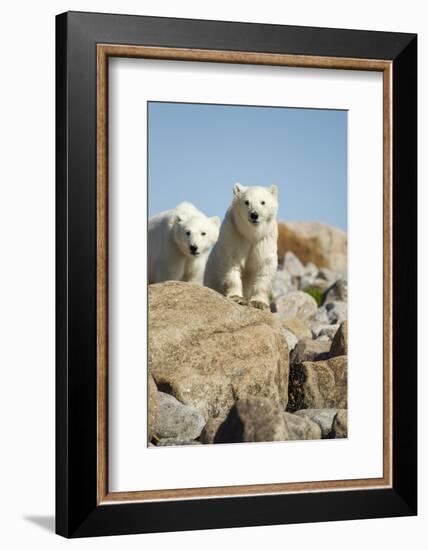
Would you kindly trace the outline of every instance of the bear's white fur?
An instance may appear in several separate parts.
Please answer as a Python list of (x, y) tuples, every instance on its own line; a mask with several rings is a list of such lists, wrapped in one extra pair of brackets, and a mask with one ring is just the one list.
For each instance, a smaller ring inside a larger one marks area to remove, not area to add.
[(220, 220), (217, 216), (210, 218), (206, 216), (191, 203), (183, 202), (174, 209), (160, 213), (150, 218), (148, 225), (148, 277), (149, 283), (156, 283), (171, 280), (185, 281), (202, 284), (204, 270), (210, 248), (217, 240), (219, 233)]
[(264, 309), (269, 307), (269, 296), (272, 287), (272, 283), (277, 267), (277, 246), (278, 228), (277, 224), (278, 190), (275, 185), (268, 187), (246, 187), (236, 183), (233, 188), (234, 196), (232, 204), (228, 210), (221, 226), (219, 238), (209, 256), (204, 275), (204, 284), (241, 304), (248, 304), (254, 307)]

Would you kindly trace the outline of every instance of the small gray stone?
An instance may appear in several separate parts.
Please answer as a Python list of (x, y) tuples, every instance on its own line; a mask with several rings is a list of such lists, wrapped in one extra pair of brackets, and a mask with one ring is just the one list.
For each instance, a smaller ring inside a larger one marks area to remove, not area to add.
[(347, 302), (347, 280), (343, 279), (339, 279), (330, 287), (326, 291), (324, 295), (324, 303), (335, 301), (340, 301)]
[(296, 346), (298, 342), (298, 339), (295, 334), (291, 331), (284, 327), (282, 329), (282, 334), (283, 334), (288, 346), (289, 352), (291, 352)]
[(328, 319), (330, 324), (340, 324), (347, 319), (347, 306), (346, 302), (339, 301), (327, 302), (324, 307), (325, 307), (327, 314)]
[(296, 317), (303, 321), (310, 319), (313, 317), (317, 310), (317, 304), (314, 298), (305, 292), (299, 291), (295, 291), (280, 297), (276, 300), (277, 312), (278, 316), (284, 319)]
[(329, 438), (332, 430), (333, 421), (336, 415), (338, 409), (302, 409), (295, 412), (295, 415), (303, 416), (308, 418), (319, 426), (321, 430), (321, 437), (324, 439)]
[(305, 275), (301, 278), (299, 278), (298, 284), (299, 290), (303, 290), (314, 286), (314, 282), (315, 280), (313, 276), (309, 275)]
[(317, 342), (327, 342), (331, 343), (331, 339), (325, 334), (323, 334), (319, 336), (314, 340)]
[(319, 271), (317, 266), (312, 262), (308, 262), (304, 267), (305, 275), (310, 277), (313, 279), (315, 279), (318, 275)]
[(305, 273), (305, 270), (302, 264), (296, 255), (290, 251), (286, 251), (283, 262), (283, 269), (289, 272), (292, 277), (303, 277)]
[(330, 286), (336, 281), (336, 277), (334, 272), (333, 271), (329, 269), (324, 267), (319, 270), (318, 277), (321, 279), (325, 280), (329, 285)]
[(314, 339), (317, 339), (322, 336), (326, 336), (330, 341), (332, 341), (340, 325), (336, 324), (332, 325), (319, 323), (314, 323), (311, 327), (312, 334)]
[(314, 316), (314, 322), (316, 322), (320, 324), (325, 324), (323, 325), (331, 324), (329, 319), (327, 310), (325, 306), (321, 306), (316, 312)]
[(278, 269), (275, 275), (273, 282), (272, 291), (272, 295), (274, 299), (278, 298), (280, 296), (288, 294), (290, 292), (297, 290), (297, 284), (286, 270)]
[(204, 417), (196, 410), (188, 405), (184, 405), (171, 395), (162, 392), (158, 392), (159, 396), (159, 403), (156, 427), (155, 432), (159, 439), (195, 440), (200, 435), (205, 423)]

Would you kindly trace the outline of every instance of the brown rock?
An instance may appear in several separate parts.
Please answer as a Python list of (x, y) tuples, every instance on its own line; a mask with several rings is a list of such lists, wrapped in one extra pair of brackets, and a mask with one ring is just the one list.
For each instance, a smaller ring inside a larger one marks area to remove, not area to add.
[(306, 417), (319, 426), (321, 430), (321, 438), (330, 438), (334, 419), (337, 413), (337, 409), (301, 409), (303, 410), (296, 411), (293, 415), (299, 416)]
[(288, 410), (292, 412), (296, 411), (300, 409), (311, 408), (319, 409), (324, 408), (347, 408), (347, 356), (340, 356), (326, 360), (313, 362), (306, 362), (292, 365), (290, 371)]
[(224, 422), (225, 418), (216, 417), (218, 418), (209, 418), (199, 438), (200, 441), (205, 444), (210, 444), (214, 443), (215, 438), (220, 426)]
[(304, 440), (321, 439), (321, 429), (319, 425), (306, 416), (301, 416), (294, 414), (283, 412), (286, 426), (286, 440)]
[(282, 326), (293, 333), (297, 338), (299, 340), (307, 338), (310, 339), (312, 335), (309, 326), (305, 324), (302, 320), (296, 317), (289, 318), (283, 319), (281, 321)]
[(157, 422), (158, 411), (159, 407), (158, 392), (156, 385), (153, 378), (151, 374), (148, 374), (148, 436), (149, 442), (155, 433), (155, 429)]
[(330, 353), (330, 357), (334, 357), (342, 355), (347, 355), (347, 351), (348, 341), (347, 336), (348, 332), (347, 321), (343, 321), (333, 339), (331, 346)]
[(315, 361), (324, 360), (329, 357), (330, 345), (330, 341), (319, 341), (308, 338), (304, 338), (298, 342), (291, 354), (290, 359), (291, 363), (301, 363), (307, 361)]
[(278, 262), (282, 265), (286, 251), (292, 251), (299, 259), (303, 263), (311, 262), (320, 267), (325, 267), (337, 271), (346, 271), (347, 259), (347, 237), (345, 232), (340, 229), (324, 224), (317, 222), (282, 222), (278, 224)]
[(288, 399), (288, 348), (279, 322), (271, 313), (239, 305), (208, 288), (184, 282), (167, 282), (149, 286), (149, 368), (160, 390), (172, 394), (182, 403), (191, 405), (202, 413), (205, 419), (226, 416), (236, 399), (252, 396), (267, 397), (276, 405), (284, 409)]
[(333, 421), (332, 432), (332, 436), (336, 438), (348, 438), (347, 415), (347, 410), (343, 409), (338, 411)]
[(238, 400), (230, 412), (226, 419), (221, 425), (216, 435), (214, 442), (219, 443), (252, 442), (283, 441), (287, 439), (288, 433), (283, 412), (269, 400), (264, 398), (247, 398)]

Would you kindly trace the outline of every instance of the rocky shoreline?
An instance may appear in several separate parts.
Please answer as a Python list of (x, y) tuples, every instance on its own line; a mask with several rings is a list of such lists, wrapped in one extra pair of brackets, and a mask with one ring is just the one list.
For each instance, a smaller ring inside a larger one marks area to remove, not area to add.
[(345, 272), (317, 266), (310, 260), (304, 266), (293, 252), (287, 251), (276, 274), (271, 299), (271, 313), (237, 304), (208, 288), (184, 282), (168, 282), (149, 285), (149, 343), (148, 422), (149, 444), (157, 446), (215, 444), (241, 442), (297, 440), (347, 437), (347, 284)]

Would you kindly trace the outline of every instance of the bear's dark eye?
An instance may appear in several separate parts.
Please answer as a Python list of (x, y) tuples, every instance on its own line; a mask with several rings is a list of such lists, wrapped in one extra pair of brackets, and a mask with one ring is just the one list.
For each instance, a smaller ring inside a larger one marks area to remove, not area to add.
[(188, 230), (186, 230), (186, 235), (190, 236), (191, 232)]
[(247, 199), (245, 202), (246, 205), (249, 205), (249, 201)]
[(201, 235), (204, 236), (206, 235), (206, 232), (202, 232)]
[(265, 205), (265, 201), (261, 201), (261, 205)]

